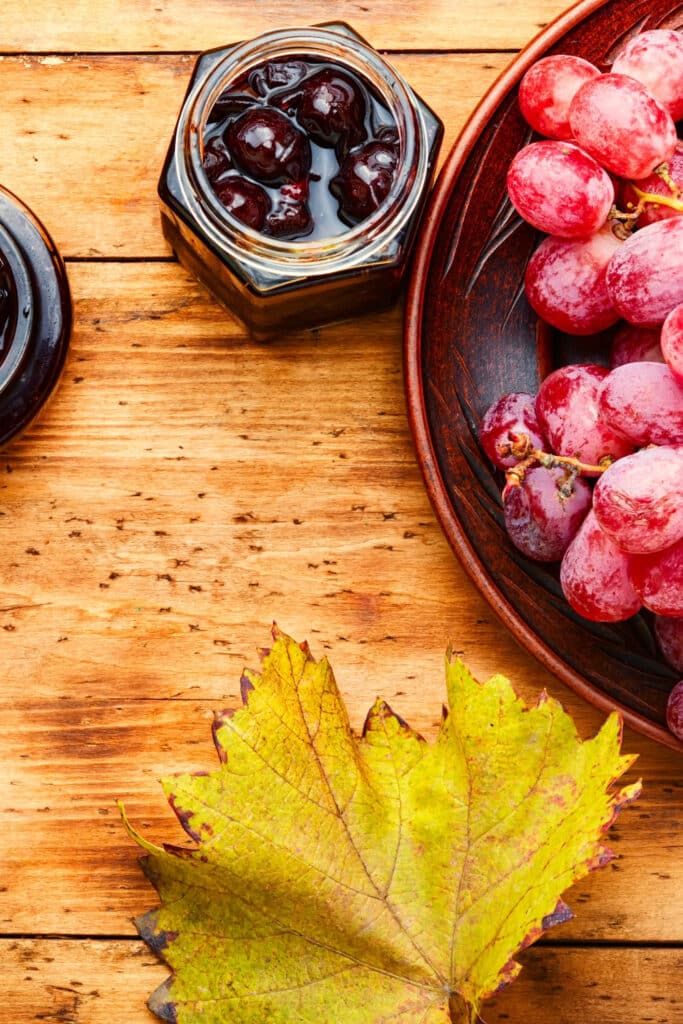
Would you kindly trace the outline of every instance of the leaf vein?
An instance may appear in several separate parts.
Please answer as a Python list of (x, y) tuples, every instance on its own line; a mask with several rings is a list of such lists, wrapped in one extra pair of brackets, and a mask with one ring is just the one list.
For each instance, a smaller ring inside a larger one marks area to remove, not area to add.
[[(302, 720), (311, 740), (311, 747), (315, 754), (318, 767), (323, 784), (327, 787), (340, 819), (343, 824), (348, 841), (358, 860), (366, 876), (376, 892), (378, 897), (382, 899), (380, 889), (370, 872), (355, 842), (345, 816), (341, 813), (338, 802), (323, 764), (318, 750), (310, 734), (302, 703), (299, 688), (294, 688)], [(440, 981), (445, 984), (445, 981), (436, 967), (420, 947), (417, 942), (400, 919), (395, 908), (389, 900), (383, 900), (399, 929), (408, 939), (423, 961)], [(353, 752), (355, 768), (359, 771), (357, 747)], [(294, 671), (289, 650), (287, 655), (293, 675)]]
[[(294, 936), (315, 947), (344, 958), (366, 969), (423, 990), (430, 991), (437, 989), (433, 982), (423, 983), (357, 957), (347, 951), (309, 935), (293, 927), (266, 910), (260, 905), (249, 900), (242, 889), (233, 888), (220, 881), (213, 880), (211, 885), (195, 881), (187, 885), (184, 895), (192, 889), (197, 889), (213, 897), (218, 892), (229, 895), (253, 912), (279, 927), (287, 934)], [(242, 879), (236, 879), (236, 885), (242, 885)], [(171, 901), (166, 901), (166, 906), (170, 905)]]
[[(230, 824), (236, 825), (278, 851), (284, 850), (304, 867), (317, 873), (325, 878), (349, 891), (367, 899), (379, 899), (380, 897), (374, 893), (361, 890), (338, 878), (326, 871), (321, 867), (306, 860), (286, 845), (278, 842), (271, 836), (260, 831), (243, 820), (234, 817), (222, 809), (211, 805), (206, 801), (192, 794), (194, 800), (209, 811), (220, 815)], [(215, 834), (210, 841), (203, 840), (202, 849), (206, 850), (210, 845), (218, 843), (228, 829), (226, 824), (226, 829)]]

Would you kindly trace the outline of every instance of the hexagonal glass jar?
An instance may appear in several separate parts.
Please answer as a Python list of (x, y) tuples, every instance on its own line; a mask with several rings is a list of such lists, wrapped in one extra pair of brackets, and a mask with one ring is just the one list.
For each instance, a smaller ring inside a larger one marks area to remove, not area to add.
[(64, 265), (46, 229), (30, 210), (11, 193), (0, 187), (0, 447), (18, 436), (37, 416), (59, 380), (67, 352), (71, 325), (71, 301)]
[[(443, 131), (442, 123), (402, 77), (350, 27), (339, 22), (309, 28), (274, 31), (244, 43), (205, 52), (197, 61), (160, 178), (159, 191), (164, 234), (180, 260), (225, 305), (245, 323), (254, 337), (266, 338), (287, 330), (304, 328), (346, 318), (393, 304), (401, 289), (410, 252), (426, 200)], [(275, 238), (249, 228), (234, 217), (218, 199), (203, 167), (206, 122), (219, 96), (257, 67), (286, 57), (337, 66), (353, 75), (388, 111), (397, 129), (399, 158), (390, 193), (368, 218), (332, 237), (292, 241)]]

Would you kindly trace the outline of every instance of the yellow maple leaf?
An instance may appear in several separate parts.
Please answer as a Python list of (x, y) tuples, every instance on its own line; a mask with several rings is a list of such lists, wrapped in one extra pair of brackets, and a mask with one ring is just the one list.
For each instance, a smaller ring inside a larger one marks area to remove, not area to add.
[(245, 707), (216, 717), (214, 735), (222, 766), (212, 774), (182, 774), (163, 780), (164, 791), (196, 847), (154, 846), (125, 824), (147, 854), (143, 867), (161, 898), (161, 906), (138, 920), (140, 934), (172, 968), (173, 974), (150, 998), (149, 1006), (160, 1018), (179, 1024), (465, 1024), (476, 1021), (481, 1002), (513, 979), (520, 967), (512, 958), (546, 929), (572, 915), (559, 897), (573, 882), (612, 857), (600, 839), (620, 808), (639, 794), (639, 783), (614, 791), (613, 784), (635, 760), (620, 755), (621, 721), (613, 714), (594, 738), (582, 742), (562, 705), (543, 694), (535, 706), (527, 707), (502, 675), (481, 685), (449, 651), (445, 660), (448, 703), (436, 743), (428, 744), (380, 700), (370, 709), (361, 738), (354, 736), (328, 660), (314, 661), (308, 648), (277, 631), (259, 672), (246, 672), (241, 683)]

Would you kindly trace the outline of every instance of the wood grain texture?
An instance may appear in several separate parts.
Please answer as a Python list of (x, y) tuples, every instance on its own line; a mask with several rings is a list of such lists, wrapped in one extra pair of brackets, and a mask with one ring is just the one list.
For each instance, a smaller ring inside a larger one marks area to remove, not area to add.
[[(677, 995), (683, 964), (683, 955), (679, 950), (621, 949), (562, 949), (537, 947), (520, 956), (524, 969), (513, 985), (484, 1006), (487, 1024), (522, 1021), (528, 1024), (570, 1024), (575, 1021), (610, 1024), (682, 1024), (683, 1003)], [(0, 993), (8, 1020), (15, 1024), (29, 1024), (39, 1020), (62, 1024), (109, 1024), (117, 1020), (129, 1024), (150, 1024), (154, 1019), (143, 1005), (150, 992), (165, 979), (167, 971), (140, 942), (76, 942), (61, 940), (0, 940), (0, 961), (6, 969), (0, 977)], [(615, 975), (625, 980), (619, 993), (614, 988)], [(18, 979), (10, 989), (8, 978)]]
[[(480, 678), (504, 669), (530, 700), (544, 686), (571, 709), (584, 736), (594, 732), (603, 717), (572, 695), (517, 646), (470, 584), (434, 522), (414, 457), (405, 415), (398, 343), (400, 310), (263, 345), (245, 340), (241, 328), (177, 264), (71, 264), (76, 326), (64, 379), (39, 424), (2, 454), (0, 537), (5, 562), (0, 594), (0, 671), (5, 742), (0, 751), (0, 859), (8, 868), (0, 925), (5, 932), (130, 933), (130, 918), (148, 906), (150, 895), (113, 805), (124, 797), (133, 818), (160, 841), (182, 835), (156, 784), (163, 773), (211, 768), (216, 763), (208, 729), (212, 711), (237, 702), (239, 674), (267, 641), (271, 621), (330, 657), (357, 729), (378, 692), (426, 736), (433, 736), (443, 698), (443, 655), (450, 639)], [(683, 781), (675, 755), (629, 734), (625, 749), (640, 752), (646, 793), (613, 832), (618, 861), (572, 894), (579, 917), (563, 934), (586, 937), (683, 940), (683, 850), (680, 833)], [(50, 876), (50, 901), (43, 898), (46, 870)]]
[(364, 678), (371, 667), (405, 689), (434, 668), (440, 685), (440, 659), (450, 638), (482, 676), (505, 664), (511, 674), (552, 686), (552, 679), (520, 651), (470, 587), (435, 523), (414, 457), (405, 412), (400, 365), (400, 310), (263, 345), (247, 341), (240, 327), (177, 264), (71, 264), (69, 274), (75, 301), (75, 330), (63, 382), (39, 423), (5, 452), (0, 487), (0, 538), (5, 556), (0, 605), (0, 665), (7, 699), (22, 698), (28, 680), (36, 699), (90, 695), (100, 697), (221, 696), (275, 618), (287, 632), (335, 650), (337, 664), (368, 695)]
[[(55, 1024), (152, 1024), (144, 1000), (167, 972), (133, 936), (132, 918), (156, 902), (113, 804), (122, 797), (135, 824), (156, 841), (185, 839), (157, 781), (172, 771), (210, 769), (217, 764), (209, 730), (214, 710), (237, 705), (239, 673), (267, 640), (272, 620), (331, 659), (355, 729), (379, 693), (428, 738), (433, 738), (443, 696), (443, 656), (450, 639), (480, 679), (503, 669), (530, 700), (544, 687), (567, 705), (584, 737), (596, 731), (603, 717), (566, 689), (515, 643), (471, 584), (445, 541), (423, 488), (406, 418), (401, 369), (401, 310), (259, 345), (174, 262), (160, 232), (156, 193), (158, 175), (197, 52), (274, 27), (345, 17), (390, 58), (445, 121), (444, 156), (481, 97), (524, 43), (562, 9), (557, 0), (434, 2), (298, 3), (168, 0), (10, 1), (0, 10), (2, 179), (43, 217), (68, 262), (76, 320), (64, 380), (39, 422), (0, 457), (0, 992), (9, 1024), (45, 1021)], [(641, 754), (629, 777), (644, 776), (644, 795), (611, 830), (616, 862), (579, 884), (568, 897), (577, 917), (552, 937), (566, 946), (539, 946), (524, 954), (525, 972), (488, 1010), (487, 1021), (683, 1024), (680, 988), (683, 940), (683, 763), (671, 752), (627, 731), (623, 749)], [(676, 948), (619, 947), (667, 941)]]
[[(125, 56), (64, 56), (21, 56), (0, 58), (0, 90), (4, 98), (0, 111), (0, 135), (3, 140), (2, 184), (23, 198), (44, 221), (65, 258), (152, 258), (172, 255), (161, 233), (157, 194), (158, 179), (194, 63), (194, 55)], [(393, 59), (396, 66), (419, 94), (438, 112), (446, 124), (441, 160), (480, 97), (511, 59), (509, 54), (399, 55)]]
[[(219, 767), (211, 736), (212, 712), (238, 706), (239, 671), (233, 671), (223, 684), (224, 693), (214, 699), (153, 700), (83, 696), (40, 701), (18, 700), (0, 710), (8, 738), (0, 765), (0, 852), (5, 874), (0, 913), (0, 931), (13, 934), (127, 935), (133, 932), (131, 919), (155, 905), (158, 899), (138, 868), (139, 850), (123, 830), (114, 800), (121, 798), (132, 821), (153, 841), (185, 844), (187, 840), (164, 797), (157, 779), (178, 771), (207, 771)], [(624, 749), (642, 753), (640, 762), (629, 778), (646, 777), (645, 791), (637, 805), (624, 812), (610, 832), (608, 843), (617, 855), (613, 864), (582, 881), (565, 896), (576, 918), (553, 932), (553, 940), (658, 941), (683, 942), (680, 895), (683, 884), (683, 844), (679, 811), (683, 784), (671, 784), (671, 764), (665, 755), (629, 733)], [(419, 695), (382, 678), (381, 666), (368, 666), (368, 679), (358, 682), (335, 670), (355, 727), (359, 728), (376, 694), (384, 696), (399, 713), (428, 738), (434, 738), (444, 692), (438, 651), (421, 679)], [(335, 668), (337, 646), (327, 653)], [(575, 710), (582, 725), (586, 725), (580, 704)], [(49, 899), (45, 899), (46, 873), (49, 869)], [(246, 658), (248, 665), (257, 664), (256, 654)]]
[(499, 2), (485, 8), (473, 0), (460, 0), (456, 7), (448, 0), (370, 0), (353, 2), (304, 0), (295, 5), (269, 0), (256, 4), (243, 0), (204, 0), (200, 17), (193, 0), (160, 0), (142, 4), (133, 0), (75, 0), (74, 4), (59, 0), (38, 0), (31, 4), (31, 18), (25, 17), (26, 4), (20, 0), (11, 0), (3, 8), (0, 20), (3, 52), (90, 51), (197, 51), (252, 37), (267, 30), (341, 20), (349, 22), (378, 49), (439, 50), (518, 49), (566, 6), (559, 0), (520, 0), (510, 17)]

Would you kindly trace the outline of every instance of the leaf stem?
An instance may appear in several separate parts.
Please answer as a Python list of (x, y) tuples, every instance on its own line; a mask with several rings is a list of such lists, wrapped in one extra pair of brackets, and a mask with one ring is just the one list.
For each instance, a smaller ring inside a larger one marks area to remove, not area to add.
[(449, 999), (449, 1015), (451, 1024), (484, 1024), (472, 1006), (457, 992), (451, 992)]

